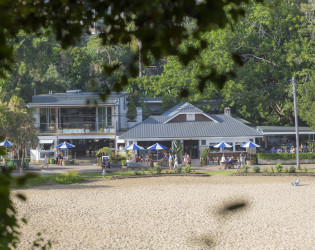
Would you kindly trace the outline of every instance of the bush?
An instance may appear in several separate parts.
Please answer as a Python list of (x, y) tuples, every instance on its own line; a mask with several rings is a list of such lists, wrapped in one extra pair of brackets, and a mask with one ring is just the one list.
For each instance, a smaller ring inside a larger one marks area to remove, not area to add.
[(51, 164), (55, 164), (55, 159), (53, 158), (48, 158), (48, 163)]
[(255, 173), (260, 173), (260, 167), (256, 166), (253, 168), (253, 169)]
[(264, 173), (268, 173), (268, 169), (266, 167), (263, 171)]
[(291, 166), (289, 170), (289, 173), (295, 173), (296, 172), (296, 168), (293, 166)]
[(149, 170), (148, 170), (150, 174), (154, 174), (154, 168), (149, 168)]
[(120, 155), (120, 159), (121, 161), (125, 160), (126, 161), (127, 160), (126, 156), (122, 155), (121, 157)]
[(155, 171), (158, 173), (156, 174), (160, 174), (162, 172), (162, 168), (161, 165), (157, 165), (155, 169)]
[(304, 170), (307, 174), (308, 170), (306, 167), (305, 168), (304, 166)]
[(193, 170), (192, 169), (190, 164), (188, 164), (184, 167), (184, 171), (183, 169), (184, 173), (189, 173)]
[(65, 184), (69, 184), (82, 182), (83, 179), (80, 177), (76, 171), (68, 171), (67, 173), (63, 174), (61, 174), (55, 178), (55, 181), (59, 183)]
[(286, 167), (284, 170), (285, 173), (289, 173), (289, 169)]
[(134, 172), (135, 175), (140, 175), (142, 173), (140, 171), (136, 170)]
[(272, 165), (271, 169), (271, 172), (274, 173), (274, 167)]
[(121, 162), (122, 166), (126, 166), (126, 162), (127, 164), (126, 160), (121, 160)]
[(275, 168), (276, 166), (276, 171), (279, 173), (281, 173), (283, 169), (283, 167), (281, 163), (280, 163), (276, 164)]
[(178, 167), (177, 169), (176, 167), (175, 173), (176, 173), (180, 174), (182, 171), (182, 167)]
[(248, 165), (243, 165), (242, 168), (243, 173), (248, 173), (249, 167)]

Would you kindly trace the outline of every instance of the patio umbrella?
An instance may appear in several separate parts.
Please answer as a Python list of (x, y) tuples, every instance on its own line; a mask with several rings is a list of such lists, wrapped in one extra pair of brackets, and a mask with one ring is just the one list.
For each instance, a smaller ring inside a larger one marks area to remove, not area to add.
[(13, 145), (10, 141), (6, 140), (2, 142), (0, 142), (0, 146), (8, 147)]
[(233, 146), (223, 141), (221, 142), (220, 143), (213, 146), (215, 148), (230, 148)]
[[(8, 147), (13, 145), (10, 141), (6, 140), (2, 142), (0, 142), (0, 146)], [(6, 155), (7, 153), (7, 148), (6, 150)]]
[[(168, 148), (158, 143), (155, 144), (147, 148), (149, 150), (164, 150)], [(157, 158), (159, 158), (159, 154), (157, 151)]]
[(147, 149), (152, 150), (161, 150), (166, 149), (168, 148), (158, 143), (157, 143), (153, 145), (147, 148)]
[(253, 148), (260, 147), (260, 146), (250, 141), (246, 143), (241, 146), (241, 147), (248, 148)]
[(64, 142), (56, 146), (56, 148), (65, 149), (73, 148), (76, 146), (74, 145), (73, 145), (65, 141)]
[[(246, 148), (252, 148), (261, 147), (259, 145), (254, 143), (250, 141), (246, 143), (241, 146), (241, 147)], [(251, 158), (251, 153), (250, 155), (250, 160)]]
[(124, 148), (124, 150), (139, 150), (144, 149), (144, 148), (134, 143), (129, 146)]

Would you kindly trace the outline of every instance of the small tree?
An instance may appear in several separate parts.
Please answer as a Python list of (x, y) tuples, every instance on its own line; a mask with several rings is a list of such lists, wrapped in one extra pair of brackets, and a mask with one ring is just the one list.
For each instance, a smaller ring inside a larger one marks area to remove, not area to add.
[(134, 98), (131, 98), (128, 104), (128, 111), (126, 116), (128, 119), (128, 121), (132, 122), (136, 121), (137, 115), (136, 105), (134, 100), (132, 99)]
[(101, 149), (97, 151), (97, 156), (101, 156), (106, 155), (111, 156), (113, 151), (113, 150), (107, 147), (105, 147), (101, 148)]

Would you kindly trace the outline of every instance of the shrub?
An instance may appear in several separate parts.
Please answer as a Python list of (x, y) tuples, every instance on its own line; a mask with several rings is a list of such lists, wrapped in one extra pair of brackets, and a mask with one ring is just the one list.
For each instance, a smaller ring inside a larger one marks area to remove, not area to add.
[(135, 175), (140, 175), (142, 173), (140, 171), (136, 170), (134, 172)]
[(184, 173), (190, 173), (192, 171), (191, 166), (192, 165), (188, 164), (184, 167), (184, 171), (183, 169)]
[(305, 168), (304, 166), (304, 170), (307, 174), (308, 170), (306, 167)]
[(248, 173), (249, 167), (248, 165), (244, 165), (242, 166), (242, 170), (244, 173)]
[(282, 172), (283, 168), (282, 164), (280, 163), (276, 164), (275, 168), (276, 166), (276, 170), (278, 173)]
[(155, 169), (158, 175), (159, 174), (162, 172), (162, 168), (161, 165), (157, 165)]
[(285, 173), (289, 173), (289, 169), (286, 167), (284, 170)]
[(175, 173), (176, 173), (180, 174), (182, 171), (182, 167), (178, 167), (177, 169), (176, 167)]
[(68, 171), (67, 173), (63, 174), (61, 174), (55, 178), (55, 181), (59, 183), (65, 184), (69, 184), (82, 182), (83, 179), (80, 177), (76, 171)]
[(296, 172), (296, 168), (293, 166), (291, 166), (289, 170), (289, 173), (295, 173)]
[(268, 169), (266, 167), (263, 171), (264, 173), (268, 173)]
[(192, 168), (194, 169), (192, 170), (194, 175), (196, 172), (195, 168)]
[(126, 160), (121, 160), (121, 162), (122, 166), (126, 166), (126, 162), (127, 164)]
[(274, 173), (274, 167), (272, 165), (271, 169), (271, 172)]
[(168, 174), (169, 172), (169, 170), (166, 170), (165, 173)]
[(121, 157), (120, 155), (120, 159), (121, 161), (125, 160), (126, 161), (127, 160), (126, 156), (122, 155)]
[(143, 167), (141, 170), (142, 174), (145, 174), (145, 169)]
[(256, 166), (253, 168), (253, 169), (255, 173), (260, 173), (260, 167)]
[(154, 168), (149, 168), (149, 170), (148, 170), (150, 174), (154, 174)]

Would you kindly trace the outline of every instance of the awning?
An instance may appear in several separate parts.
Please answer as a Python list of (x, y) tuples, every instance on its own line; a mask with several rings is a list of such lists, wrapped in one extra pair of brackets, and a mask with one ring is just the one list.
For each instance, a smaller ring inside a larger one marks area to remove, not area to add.
[(39, 140), (39, 144), (52, 144), (53, 142), (53, 140)]

